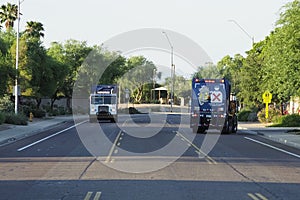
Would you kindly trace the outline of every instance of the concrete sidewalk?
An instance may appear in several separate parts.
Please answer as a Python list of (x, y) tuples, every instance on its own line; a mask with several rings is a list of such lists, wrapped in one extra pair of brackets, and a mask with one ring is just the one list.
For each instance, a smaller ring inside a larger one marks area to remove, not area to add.
[(36, 134), (42, 131), (48, 130), (56, 126), (66, 122), (68, 121), (72, 121), (74, 116), (70, 115), (72, 116), (61, 116), (45, 119), (33, 119), (33, 122), (28, 122), (27, 126), (14, 125), (4, 124), (0, 125), (0, 146), (1, 146), (23, 138)]
[(249, 123), (239, 122), (239, 126), (238, 127), (241, 131), (252, 134), (255, 134), (267, 139), (283, 144), (296, 148), (300, 149), (300, 127), (267, 127), (272, 124), (253, 123)]

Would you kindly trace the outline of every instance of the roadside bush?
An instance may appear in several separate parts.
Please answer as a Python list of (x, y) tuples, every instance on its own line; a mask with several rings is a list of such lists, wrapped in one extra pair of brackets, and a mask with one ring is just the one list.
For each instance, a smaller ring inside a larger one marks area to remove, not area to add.
[(59, 115), (59, 111), (56, 109), (54, 109), (48, 113), (50, 117), (51, 116), (58, 116)]
[(0, 113), (0, 124), (3, 124), (5, 121), (5, 114), (1, 112)]
[(253, 109), (251, 109), (247, 108), (242, 110), (237, 114), (238, 118), (238, 121), (246, 122), (249, 121), (253, 122), (258, 120), (257, 117), (256, 111)]
[(278, 123), (281, 117), (281, 113), (279, 109), (273, 108), (269, 108), (269, 112), (267, 120), (265, 117), (266, 116), (265, 113), (266, 113), (265, 108), (263, 109), (259, 112), (258, 112), (257, 116), (259, 121), (262, 123), (267, 123), (271, 122), (274, 123)]
[(32, 111), (34, 117), (37, 118), (42, 118), (46, 116), (46, 112), (45, 111), (40, 109), (37, 109)]
[(6, 113), (5, 116), (5, 123), (17, 125), (26, 125), (28, 124), (27, 119), (27, 117), (25, 115), (21, 114), (10, 113)]
[(286, 115), (281, 117), (281, 121), (275, 126), (288, 127), (300, 127), (300, 115), (296, 114), (291, 114), (293, 115)]
[(0, 98), (0, 112), (5, 112), (3, 113), (9, 112), (13, 112), (14, 110), (14, 103), (11, 101), (9, 96), (7, 95), (3, 96), (5, 97)]

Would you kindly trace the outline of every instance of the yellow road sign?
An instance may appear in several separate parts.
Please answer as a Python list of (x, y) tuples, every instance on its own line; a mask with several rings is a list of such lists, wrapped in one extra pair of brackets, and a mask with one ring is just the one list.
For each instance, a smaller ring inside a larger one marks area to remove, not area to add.
[(262, 96), (264, 104), (265, 103), (271, 103), (272, 98), (272, 94), (268, 91), (265, 91)]

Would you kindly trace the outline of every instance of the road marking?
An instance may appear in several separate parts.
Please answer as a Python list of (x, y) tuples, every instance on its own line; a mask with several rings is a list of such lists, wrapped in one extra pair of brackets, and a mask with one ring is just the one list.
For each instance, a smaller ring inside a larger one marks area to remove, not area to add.
[[(92, 198), (93, 192), (88, 192), (85, 197), (84, 200), (90, 200), (91, 196)], [(96, 193), (93, 200), (99, 200), (101, 196), (101, 192), (96, 192)]]
[(258, 196), (261, 200), (268, 200), (266, 197), (259, 193), (255, 193), (257, 197)]
[(19, 152), (31, 147), (42, 142), (51, 138), (58, 135), (71, 129), (84, 123), (88, 122), (88, 120), (86, 120), (82, 122), (74, 125), (58, 132), (52, 135), (46, 137), (42, 139), (28, 145), (24, 147), (18, 149), (17, 151)]
[(94, 198), (94, 200), (99, 200), (101, 195), (101, 192), (97, 192)]
[(111, 157), (113, 153), (118, 141), (120, 136), (121, 136), (122, 132), (122, 130), (120, 130), (111, 148), (109, 154), (106, 159), (105, 162), (106, 163), (108, 163), (111, 159)]
[(247, 194), (251, 199), (256, 200), (268, 200), (266, 197), (259, 193), (251, 194), (253, 193), (249, 193)]
[(94, 192), (88, 192), (85, 197), (84, 200), (89, 200), (91, 197), (93, 193)]
[(176, 131), (177, 135), (178, 135), (192, 146), (199, 152), (197, 152), (199, 156), (200, 159), (200, 155), (201, 156), (205, 157), (205, 160), (210, 164), (217, 164), (217, 162), (211, 157), (206, 154), (198, 147), (188, 139), (180, 133), (181, 132)]
[(300, 158), (300, 155), (298, 155), (294, 153), (292, 153), (288, 151), (278, 148), (268, 144), (262, 142), (248, 137), (243, 137), (246, 139), (251, 141), (262, 145), (273, 149), (289, 155), (293, 156), (297, 158)]

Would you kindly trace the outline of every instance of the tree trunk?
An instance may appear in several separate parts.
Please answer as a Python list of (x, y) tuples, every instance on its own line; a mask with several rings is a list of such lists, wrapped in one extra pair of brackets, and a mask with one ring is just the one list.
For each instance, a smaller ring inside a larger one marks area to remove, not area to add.
[(37, 105), (37, 109), (39, 109), (41, 104), (42, 99), (40, 98), (36, 98)]

